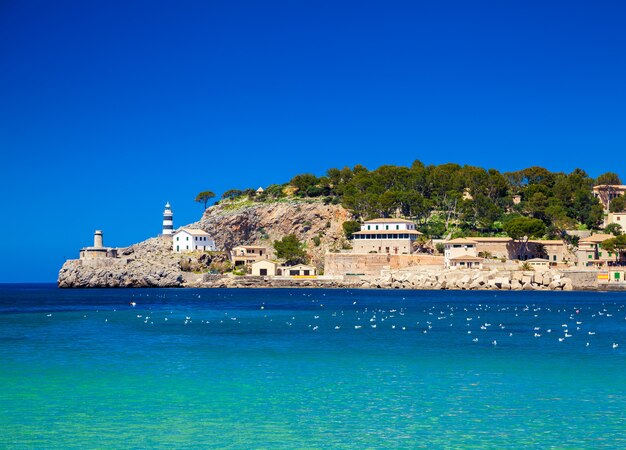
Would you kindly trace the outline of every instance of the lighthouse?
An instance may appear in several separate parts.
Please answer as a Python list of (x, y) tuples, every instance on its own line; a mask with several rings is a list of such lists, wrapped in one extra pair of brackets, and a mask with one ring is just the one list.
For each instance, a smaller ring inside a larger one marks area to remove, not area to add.
[(167, 201), (163, 215), (163, 228), (162, 235), (169, 236), (173, 234), (173, 213), (170, 205)]

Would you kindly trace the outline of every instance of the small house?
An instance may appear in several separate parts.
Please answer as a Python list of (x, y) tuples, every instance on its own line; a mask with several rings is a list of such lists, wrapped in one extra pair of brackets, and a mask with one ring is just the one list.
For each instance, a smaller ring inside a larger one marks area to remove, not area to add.
[(548, 270), (550, 265), (550, 263), (549, 259), (537, 258), (533, 258), (525, 261), (532, 269), (537, 271)]
[(254, 276), (276, 276), (279, 265), (278, 263), (270, 260), (260, 260), (251, 264), (251, 274)]
[(282, 266), (277, 269), (277, 276), (295, 277), (317, 276), (317, 271), (316, 267), (308, 265), (302, 264), (291, 266)]

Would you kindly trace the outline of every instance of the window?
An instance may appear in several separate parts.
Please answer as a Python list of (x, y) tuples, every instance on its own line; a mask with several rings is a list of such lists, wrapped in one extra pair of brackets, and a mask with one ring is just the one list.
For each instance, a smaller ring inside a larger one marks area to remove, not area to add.
[(367, 230), (370, 230), (371, 229), (369, 224), (367, 227)]
[(177, 235), (176, 240), (177, 241), (179, 241), (179, 237)]
[(588, 259), (592, 259), (592, 256), (594, 255), (589, 254), (588, 257)]
[(186, 241), (190, 240), (189, 239), (188, 235), (186, 238)]
[(398, 224), (397, 226), (396, 224), (396, 230), (399, 230), (400, 229)]
[(389, 230), (389, 225), (386, 225), (386, 228), (384, 229)]
[(376, 224), (375, 229), (378, 230), (378, 225), (377, 226)]

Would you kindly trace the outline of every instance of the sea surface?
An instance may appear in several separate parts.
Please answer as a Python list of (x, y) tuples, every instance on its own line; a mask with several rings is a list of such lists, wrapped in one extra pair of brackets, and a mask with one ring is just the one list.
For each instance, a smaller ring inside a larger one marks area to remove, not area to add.
[(238, 448), (242, 449), (413, 448), (626, 448), (626, 292), (510, 292), (263, 289), (246, 290), (196, 289), (60, 290), (52, 285), (0, 285), (0, 448)]

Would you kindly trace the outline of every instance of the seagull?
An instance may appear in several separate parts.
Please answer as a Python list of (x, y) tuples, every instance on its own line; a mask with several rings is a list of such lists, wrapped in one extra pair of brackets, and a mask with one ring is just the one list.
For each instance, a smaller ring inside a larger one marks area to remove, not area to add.
[(615, 343), (613, 343), (612, 346), (613, 350), (614, 349), (618, 348), (619, 344)]

